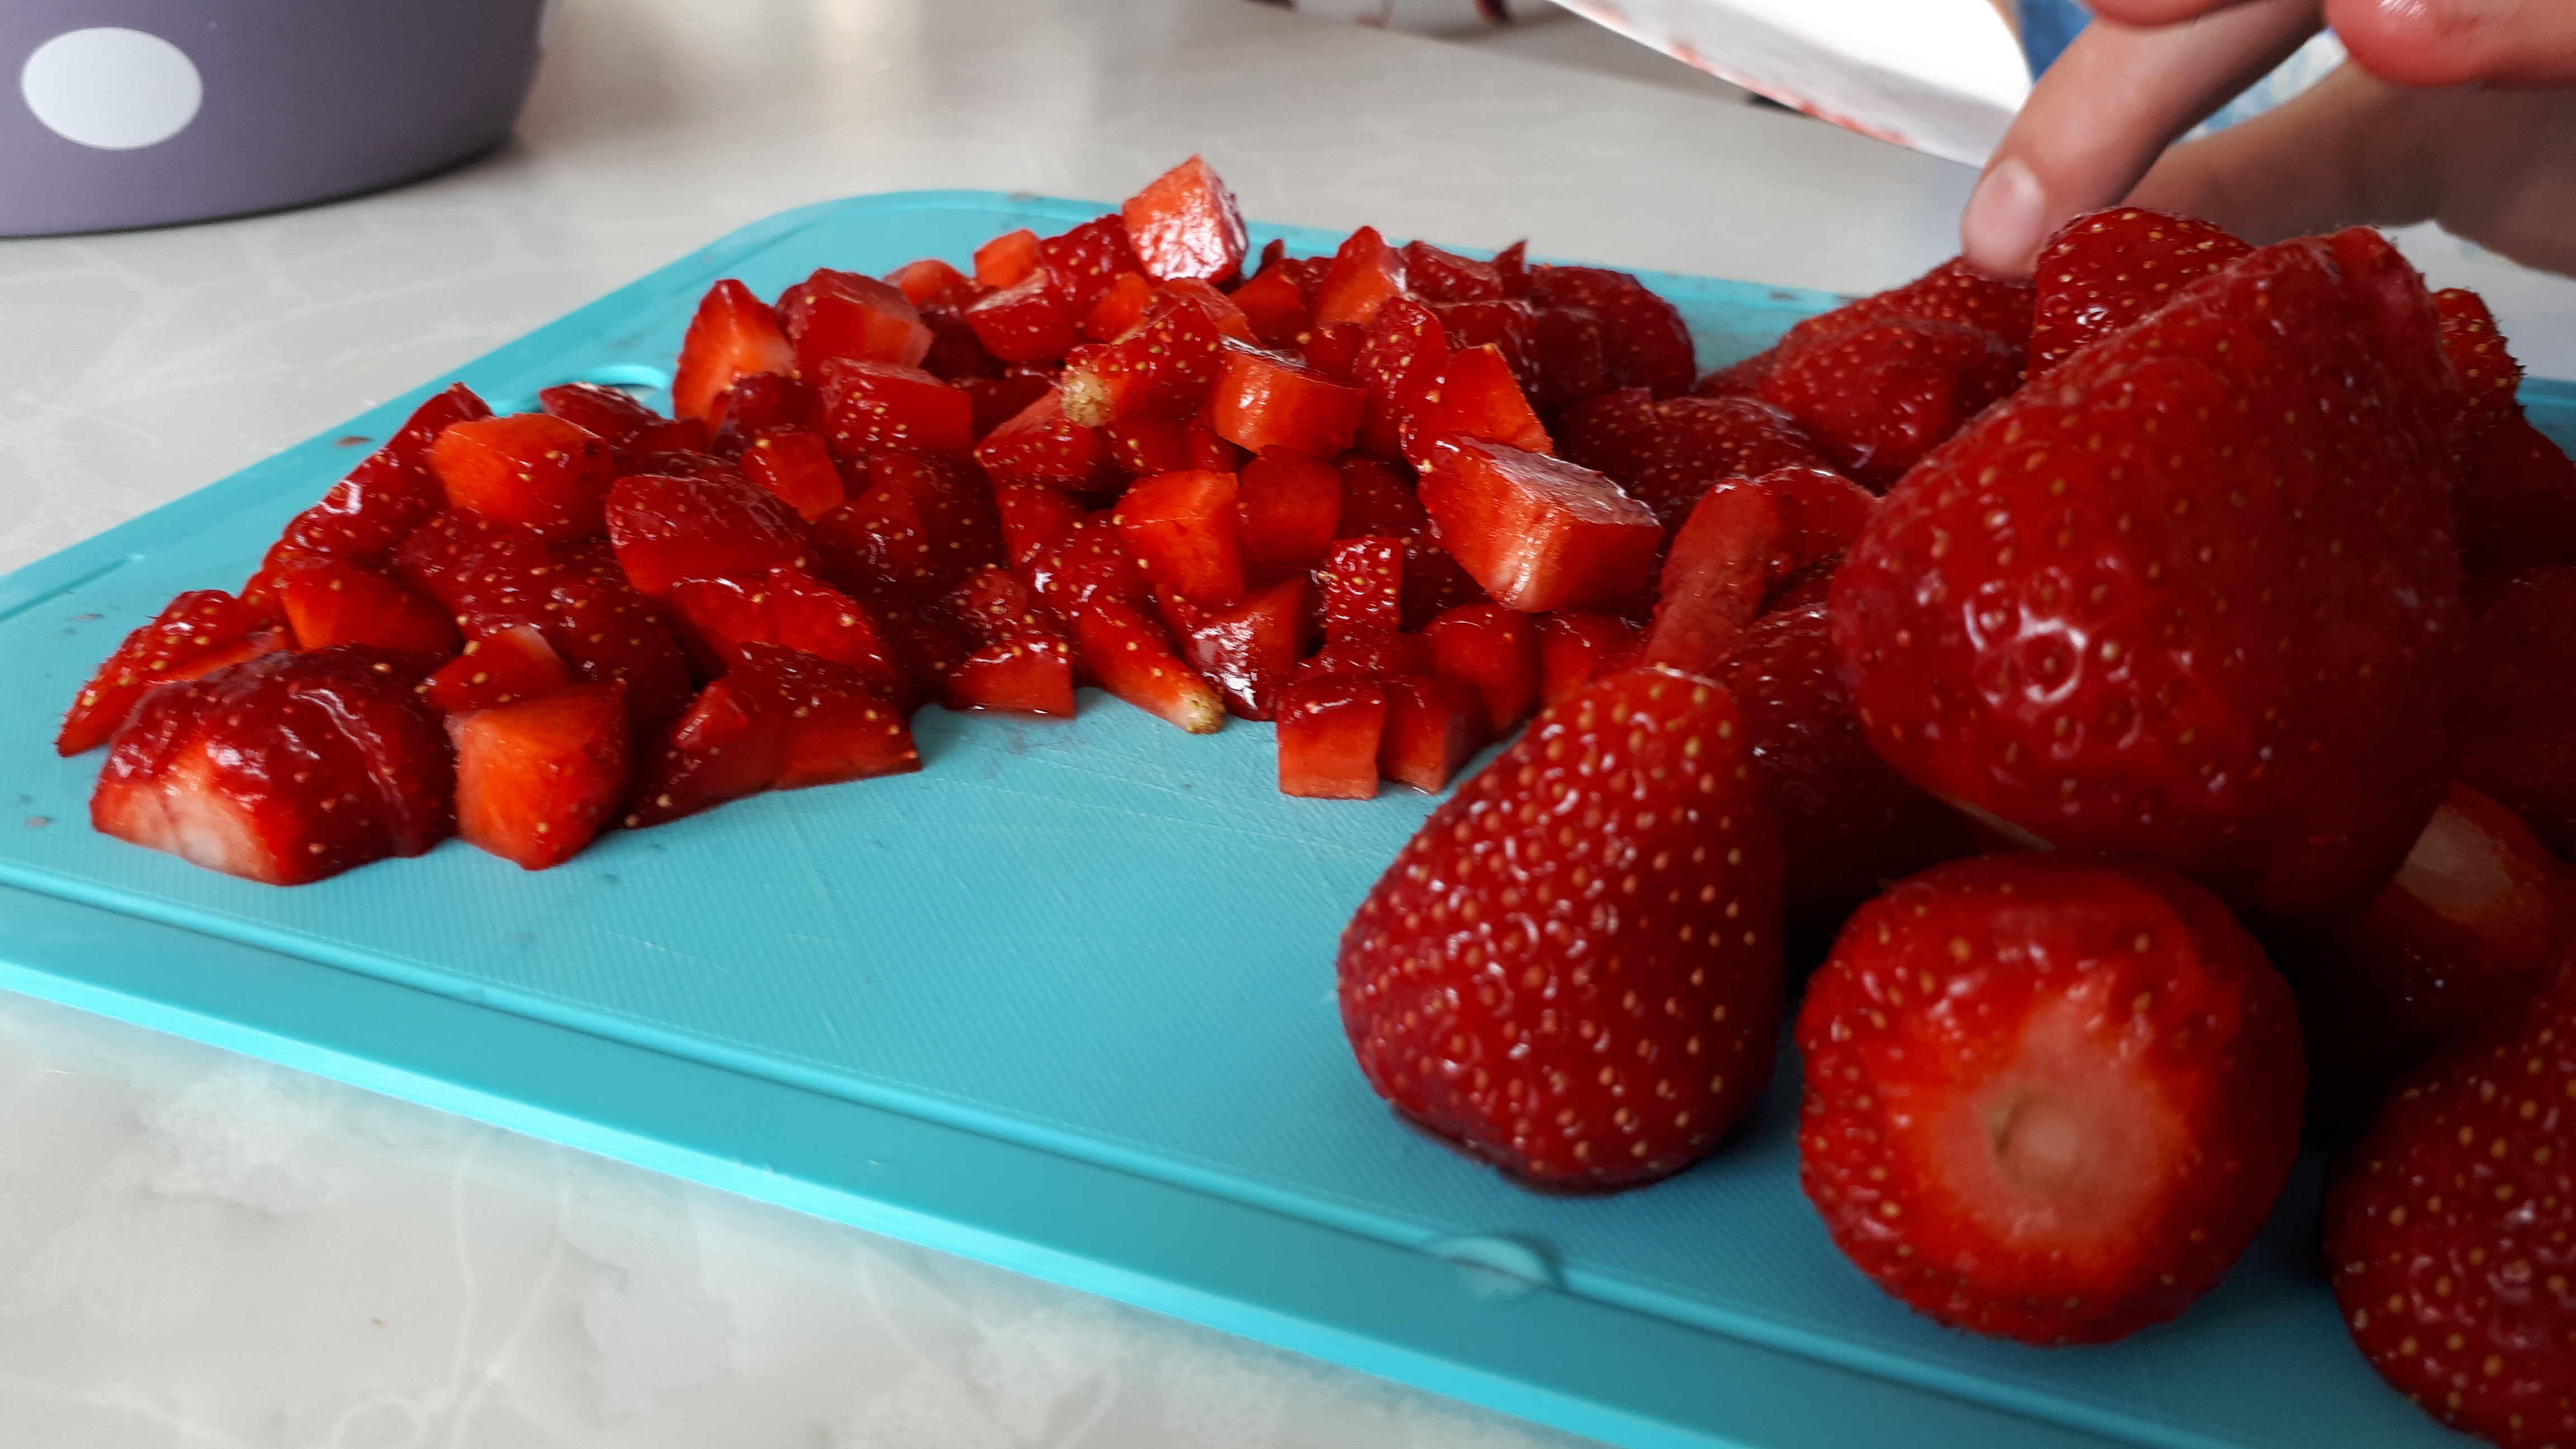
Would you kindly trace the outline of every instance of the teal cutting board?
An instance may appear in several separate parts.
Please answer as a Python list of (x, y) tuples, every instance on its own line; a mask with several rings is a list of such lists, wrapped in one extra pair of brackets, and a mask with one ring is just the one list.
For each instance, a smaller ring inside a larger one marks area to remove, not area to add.
[[(1838, 1257), (1795, 1186), (1791, 1090), (1776, 1087), (1750, 1137), (1673, 1181), (1613, 1198), (1535, 1197), (1399, 1125), (1366, 1088), (1346, 1052), (1331, 989), (1337, 929), (1433, 801), (1400, 788), (1364, 804), (1279, 796), (1267, 725), (1193, 738), (1097, 694), (1064, 724), (924, 712), (922, 774), (747, 800), (658, 830), (614, 833), (563, 868), (531, 875), (459, 844), (293, 890), (238, 882), (91, 833), (84, 807), (100, 756), (58, 761), (48, 747), (62, 705), (115, 643), (180, 589), (238, 586), (282, 526), (390, 429), (446, 378), (0, 583), (0, 983), (1292, 1347), (1625, 1446), (2433, 1445), (2459, 1442), (2386, 1390), (2350, 1347), (2311, 1261), (2314, 1164), (2231, 1280), (2178, 1323), (2109, 1347), (2043, 1352), (1946, 1333), (1886, 1300)], [(872, 196), (797, 210), (745, 229), (456, 372), (502, 408), (568, 378), (658, 386), (699, 294), (726, 275), (769, 295), (821, 264), (878, 274), (924, 254), (962, 262), (979, 241), (1019, 225), (1054, 232), (1101, 207), (977, 192)], [(1833, 298), (1733, 282), (1650, 275), (1690, 318), (1707, 363), (1741, 356)], [(2563, 443), (2576, 441), (2576, 389), (2535, 383), (2526, 396)], [(1330, 247), (1324, 234), (1263, 227), (1301, 250)]]

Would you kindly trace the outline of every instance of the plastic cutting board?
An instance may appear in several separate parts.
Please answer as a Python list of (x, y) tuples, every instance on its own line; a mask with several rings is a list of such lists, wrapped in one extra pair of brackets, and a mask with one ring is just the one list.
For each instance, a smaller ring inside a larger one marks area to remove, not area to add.
[[(1279, 796), (1268, 725), (1194, 738), (1093, 692), (1071, 723), (922, 713), (922, 774), (757, 798), (652, 831), (616, 832), (563, 868), (531, 875), (458, 843), (298, 889), (247, 884), (93, 834), (84, 804), (101, 756), (56, 760), (49, 745), (62, 706), (119, 639), (182, 588), (238, 586), (283, 524), (357, 460), (343, 436), (383, 437), (445, 378), (0, 583), (0, 983), (1287, 1346), (1628, 1447), (2429, 1445), (2461, 1442), (2386, 1390), (2350, 1346), (2311, 1261), (2315, 1163), (2231, 1279), (2178, 1323), (2109, 1347), (2044, 1352), (1947, 1333), (1887, 1300), (1838, 1257), (1794, 1184), (1793, 1091), (1777, 1086), (1750, 1136), (1672, 1182), (1609, 1198), (1533, 1196), (1405, 1128), (1371, 1095), (1349, 1058), (1332, 998), (1333, 944), (1346, 916), (1434, 802), (1398, 787), (1367, 804)], [(1054, 232), (1103, 208), (982, 192), (865, 197), (792, 211), (738, 232), (455, 373), (503, 410), (569, 378), (658, 386), (701, 291), (728, 274), (768, 296), (821, 264), (878, 274), (924, 254), (963, 262), (976, 243), (1015, 226)], [(1705, 364), (1739, 357), (1834, 298), (1734, 282), (1648, 275), (1691, 319)], [(2576, 388), (2536, 383), (2526, 398), (2563, 444), (2576, 440)], [(1302, 251), (1330, 248), (1328, 235), (1262, 227)]]

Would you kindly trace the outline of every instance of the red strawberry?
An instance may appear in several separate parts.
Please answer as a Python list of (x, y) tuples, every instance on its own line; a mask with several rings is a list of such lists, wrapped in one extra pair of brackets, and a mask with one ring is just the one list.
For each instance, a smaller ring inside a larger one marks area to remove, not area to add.
[(2521, 412), (2517, 393), (2523, 370), (2508, 350), (2489, 310), (2476, 292), (2453, 288), (2434, 293), (2441, 345), (2461, 387), (2461, 406), (2454, 439), (2463, 447), (2485, 436), (2490, 430)]
[(1536, 310), (1528, 303), (1516, 300), (1433, 303), (1429, 308), (1437, 318), (1451, 347), (1460, 349), (1491, 345), (1498, 349), (1531, 402), (1544, 404), (1543, 381), (1536, 349)]
[(437, 603), (382, 574), (326, 555), (300, 559), (281, 573), (279, 599), (298, 648), (310, 651), (344, 644), (365, 645), (392, 652), (421, 654), (443, 659), (458, 652), (462, 642), (451, 616)]
[(1567, 413), (1554, 434), (1560, 456), (1603, 473), (1650, 508), (1667, 529), (1678, 528), (1707, 487), (1722, 477), (1756, 477), (1790, 466), (1823, 469), (1827, 463), (1798, 425), (1779, 409), (1751, 397), (1651, 399), (1643, 390), (1632, 389), (1596, 396)]
[(593, 536), (601, 530), (601, 502), (617, 474), (609, 444), (574, 424), (545, 413), (457, 421), (442, 430), (427, 456), (450, 511), (464, 512), (529, 529), (552, 541)]
[[(829, 426), (819, 394), (805, 381), (769, 372), (743, 376), (717, 401), (718, 420), (714, 441), (690, 451), (711, 451), (722, 457), (736, 457), (760, 432), (785, 428), (828, 433)], [(619, 473), (648, 472), (653, 468), (634, 466), (641, 458), (641, 450), (633, 444), (625, 446)]]
[(1245, 464), (1239, 474), (1237, 496), (1247, 576), (1257, 583), (1304, 572), (1317, 564), (1339, 530), (1343, 508), (1343, 476), (1332, 466), (1284, 449), (1272, 449)]
[(1609, 383), (1614, 387), (1644, 387), (1660, 398), (1688, 393), (1697, 376), (1691, 336), (1677, 309), (1629, 274), (1599, 268), (1545, 266), (1536, 268), (1536, 285), (1549, 307), (1579, 308), (1592, 314), (1601, 326), (1602, 354)]
[(1277, 761), (1280, 792), (1295, 797), (1325, 799), (1370, 799), (1377, 793), (1380, 774), (1379, 757), (1388, 707), (1384, 687), (1375, 679), (1349, 675), (1328, 675), (1296, 683), (1285, 692), (1277, 712)]
[(1540, 676), (1539, 628), (1531, 615), (1487, 603), (1464, 605), (1444, 612), (1426, 623), (1420, 635), (1432, 655), (1432, 670), (1438, 677), (1470, 685), (1485, 703), (1490, 734), (1500, 737), (1527, 716), (1538, 696)]
[(1980, 275), (1962, 259), (1953, 258), (1913, 281), (1804, 320), (1792, 327), (1781, 341), (1784, 352), (1880, 321), (1915, 318), (1956, 323), (1986, 331), (2019, 349), (2032, 339), (2035, 292), (2031, 284), (1999, 281)]
[(1779, 565), (1784, 531), (1777, 501), (1765, 487), (1748, 479), (1724, 479), (1705, 493), (1674, 537), (1662, 570), (1653, 621), (1644, 645), (1643, 661), (1713, 675), (1757, 616)]
[(1199, 406), (1216, 372), (1223, 338), (1205, 309), (1168, 296), (1151, 307), (1143, 323), (1114, 341), (1077, 347), (1068, 358), (1061, 384), (1066, 417), (1083, 426), (1100, 427), (1143, 412), (1185, 414)]
[(740, 376), (756, 373), (790, 374), (795, 365), (795, 353), (774, 312), (738, 281), (725, 278), (710, 289), (690, 323), (677, 362), (671, 387), (674, 416), (711, 422), (716, 401)]
[(415, 660), (351, 646), (311, 652), (269, 654), (151, 694), (119, 733), (98, 779), (90, 810), (99, 831), (228, 874), (276, 885), (308, 883), (387, 856), (418, 856), (453, 831), (453, 775), (448, 744), (435, 715), (415, 696)]
[(2550, 848), (2563, 856), (2576, 854), (2576, 567), (2547, 567), (2481, 586), (2470, 597), (2469, 653), (2449, 708), (2455, 777), (2518, 813)]
[(1192, 734), (1212, 733), (1222, 727), (1225, 709), (1219, 694), (1176, 656), (1156, 621), (1136, 605), (1104, 593), (1074, 607), (1072, 614), (1075, 640), (1080, 656), (1103, 690)]
[(1041, 265), (1041, 243), (1034, 231), (1025, 228), (993, 237), (974, 252), (972, 262), (975, 282), (984, 289), (995, 290), (1015, 286)]
[(1144, 187), (1122, 205), (1121, 214), (1133, 251), (1147, 274), (1161, 281), (1187, 277), (1222, 284), (1237, 272), (1249, 241), (1235, 198), (1212, 169), (1196, 154)]
[(1588, 611), (1561, 611), (1540, 616), (1536, 621), (1540, 653), (1539, 703), (1550, 706), (1576, 692), (1601, 673), (1610, 662), (1634, 653), (1639, 630), (1616, 616)]
[(1144, 322), (1147, 311), (1157, 293), (1156, 285), (1140, 273), (1132, 271), (1118, 275), (1084, 314), (1078, 329), (1083, 336), (1097, 342), (1110, 342), (1122, 337)]
[(404, 536), (441, 508), (442, 494), (429, 469), (429, 453), (439, 435), (452, 423), (490, 417), (489, 408), (460, 382), (424, 402), (392, 438), (331, 489), (324, 499), (289, 522), (281, 541), (302, 550), (330, 554), (368, 565), (379, 563)]
[(1321, 650), (1298, 663), (1296, 679), (1301, 683), (1320, 678), (1344, 676), (1383, 680), (1400, 675), (1435, 675), (1435, 658), (1428, 641), (1421, 634), (1404, 634), (1382, 629), (1358, 629), (1329, 640)]
[(541, 389), (538, 400), (544, 413), (574, 425), (604, 441), (614, 450), (624, 450), (649, 430), (668, 421), (621, 388), (586, 382), (572, 382)]
[(2444, 382), (2428, 301), (2414, 275), (2377, 234), (2357, 231), (2257, 251), (1993, 410), (1913, 471), (1880, 508), (1833, 583), (1834, 641), (1871, 744), (1910, 778), (2006, 827), (2075, 852), (2124, 854), (2194, 874), (2267, 913), (2333, 916), (2365, 902), (2412, 843), (2443, 789), (2433, 714), (2462, 629), (2442, 467)]
[(1355, 439), (1367, 398), (1361, 389), (1339, 384), (1288, 357), (1228, 339), (1207, 399), (1205, 417), (1218, 436), (1255, 454), (1275, 446), (1316, 458), (1331, 458), (1347, 450)]
[(1634, 670), (1600, 680), (1541, 714), (1518, 741), (1444, 802), (1396, 858), (1344, 931), (1338, 967), (1344, 1023), (1369, 1082), (1402, 1113), (1520, 1177), (1543, 1185), (1617, 1188), (1655, 1180), (1703, 1156), (1758, 1097), (1770, 1074), (1784, 988), (1779, 928), (1780, 846), (1729, 700), (1714, 684), (1672, 671)]
[(1806, 1071), (1800, 1130), (1801, 1182), (1838, 1246), (1863, 1272), (1910, 1307), (1951, 1326), (2042, 1344), (2108, 1341), (2177, 1315), (2225, 1274), (2268, 1216), (2297, 1153), (2303, 1069), (2295, 1004), (2257, 945), (2210, 894), (2171, 874), (2032, 854), (1954, 860), (1903, 883), (1856, 911), (1808, 988), (1795, 1033)]
[(973, 402), (968, 394), (926, 372), (891, 363), (836, 357), (822, 361), (817, 376), (826, 416), (826, 429), (838, 456), (855, 459), (882, 449), (963, 457), (974, 447)]
[(1119, 501), (1112, 517), (1119, 534), (1141, 563), (1148, 578), (1206, 611), (1232, 609), (1244, 599), (1246, 576), (1236, 474), (1192, 469), (1138, 480)]
[(1116, 282), (1132, 277), (1141, 279), (1141, 263), (1128, 236), (1122, 216), (1115, 212), (1102, 215), (1039, 243), (1040, 261), (1057, 283), (1069, 307), (1087, 313)]
[[(420, 689), (428, 704), (445, 714), (455, 714), (508, 704), (561, 689), (574, 683), (570, 669), (534, 624), (517, 624), (464, 643), (462, 652), (430, 676)], [(624, 709), (621, 684), (620, 709)]]
[(2552, 990), (2486, 1038), (2418, 1071), (2391, 1100), (2327, 1194), (2324, 1248), (2346, 1324), (2364, 1355), (2388, 1382), (2442, 1422), (2511, 1449), (2576, 1442), (2576, 1292), (2571, 1292), (2570, 1231), (2576, 1228), (2576, 1109), (2576, 979), (2562, 972)]
[(2467, 446), (2464, 471), (2451, 497), (2458, 524), (2464, 572), (2474, 578), (2496, 578), (2545, 565), (2576, 564), (2576, 462), (2526, 419), (2517, 408)]
[(903, 714), (877, 694), (847, 665), (764, 644), (744, 645), (740, 664), (702, 691), (657, 749), (638, 752), (633, 806), (622, 822), (631, 829), (659, 824), (768, 789), (793, 789), (918, 770), (921, 762)]
[(871, 458), (859, 496), (815, 519), (811, 532), (826, 574), (853, 592), (891, 594), (920, 604), (935, 600), (977, 569), (1001, 560), (1001, 533), (992, 490), (972, 464), (956, 460), (885, 453)]
[(827, 439), (819, 432), (782, 427), (754, 435), (740, 457), (744, 479), (770, 492), (810, 524), (845, 501), (845, 482), (834, 463)]
[(1005, 483), (994, 489), (1005, 560), (1015, 569), (1027, 569), (1090, 515), (1080, 502), (1052, 488), (1026, 483)]
[(619, 479), (606, 500), (608, 534), (619, 564), (638, 593), (660, 597), (685, 578), (758, 578), (777, 565), (803, 569), (811, 564), (811, 547), (795, 514), (770, 493), (738, 480), (643, 475)]
[(755, 579), (717, 578), (685, 580), (673, 588), (670, 603), (726, 671), (743, 665), (754, 645), (774, 646), (844, 665), (899, 710), (910, 710), (914, 694), (912, 678), (872, 609), (798, 570), (780, 566)]
[(1040, 550), (1019, 573), (1050, 606), (1070, 617), (1078, 608), (1096, 599), (1108, 599), (1143, 608), (1151, 596), (1151, 585), (1133, 549), (1116, 526), (1113, 516), (1105, 513), (1078, 519), (1053, 543)]
[(995, 484), (1038, 483), (1072, 492), (1083, 492), (1115, 482), (1118, 470), (1102, 431), (1072, 422), (1065, 414), (1060, 389), (1052, 388), (985, 435), (973, 450), (974, 459), (987, 470)]
[(1397, 296), (1386, 301), (1377, 312), (1351, 362), (1351, 378), (1368, 392), (1359, 439), (1365, 449), (1382, 459), (1400, 457), (1402, 421), (1420, 402), (1421, 394), (1436, 381), (1452, 350), (1441, 323), (1428, 307), (1408, 296)]
[(977, 339), (990, 354), (1006, 363), (1047, 363), (1063, 358), (1079, 339), (1078, 327), (1083, 315), (1069, 306), (1048, 270), (1041, 265), (1015, 283), (983, 295), (962, 313)]
[(1268, 253), (1256, 276), (1228, 294), (1244, 313), (1257, 341), (1274, 348), (1293, 345), (1312, 325), (1309, 296), (1319, 271), (1308, 261)]
[(1466, 258), (1419, 240), (1407, 243), (1402, 249), (1408, 285), (1413, 294), (1429, 301), (1447, 303), (1501, 301), (1506, 295), (1500, 274), (1491, 263)]
[(571, 859), (612, 819), (627, 790), (629, 771), (628, 715), (621, 683), (565, 687), (530, 698), (449, 716), (446, 727), (456, 754), (457, 834), (470, 844), (530, 870), (545, 869)]
[(1896, 319), (1870, 325), (1787, 353), (1760, 385), (1760, 397), (1790, 415), (1845, 473), (1882, 490), (1975, 414), (2020, 385), (2020, 354), (1993, 335), (1959, 324), (1920, 319)]
[(1857, 541), (1878, 507), (1878, 498), (1843, 476), (1824, 469), (1793, 467), (1766, 472), (1755, 479), (1776, 504), (1782, 524), (1782, 570), (1793, 577), (1817, 568), (1837, 566), (1852, 544)]
[(1401, 626), (1401, 591), (1405, 550), (1403, 540), (1378, 537), (1359, 537), (1340, 540), (1332, 544), (1318, 573), (1322, 587), (1325, 628), (1328, 636), (1336, 639), (1366, 631), (1394, 632)]
[(1403, 456), (1419, 470), (1428, 471), (1446, 448), (1463, 438), (1482, 439), (1534, 453), (1553, 454), (1554, 442), (1524, 396), (1516, 376), (1498, 348), (1489, 344), (1462, 348), (1447, 359), (1400, 422)]
[(1313, 633), (1313, 585), (1306, 576), (1293, 575), (1250, 593), (1238, 606), (1212, 612), (1159, 592), (1156, 600), (1183, 660), (1220, 693), (1228, 712), (1245, 719), (1264, 720), (1274, 718), (1281, 694), (1290, 686)]
[(2193, 281), (2219, 271), (2251, 250), (2248, 244), (2208, 222), (2125, 206), (2077, 217), (2063, 226), (2041, 249), (2034, 264), (2035, 303), (2029, 330), (2029, 371), (2032, 378), (2046, 374), (2083, 346), (2123, 330), (2166, 304)]
[(1491, 738), (1484, 701), (1472, 685), (1428, 675), (1393, 675), (1380, 682), (1388, 704), (1376, 766), (1383, 777), (1428, 793), (1439, 793)]
[(1851, 910), (1898, 878), (1973, 851), (1973, 842), (1956, 814), (1898, 774), (1870, 750), (1835, 667), (1827, 608), (1816, 605), (1769, 614), (1753, 622), (1712, 676), (1725, 685), (1738, 706), (1751, 750), (1780, 823), (1786, 856), (1786, 909), (1794, 933), (1828, 938)]
[(67, 714), (56, 741), (58, 754), (68, 757), (107, 743), (144, 695), (157, 684), (195, 679), (215, 670), (291, 646), (293, 641), (281, 631), (265, 628), (265, 619), (222, 590), (200, 590), (177, 595), (152, 622), (129, 633), (82, 690)]
[(1561, 460), (1479, 440), (1462, 439), (1423, 481), (1421, 502), (1434, 521), (1440, 543), (1497, 602), (1528, 612), (1616, 603), (1634, 594), (1649, 582), (1663, 533), (1652, 512), (1602, 475)]
[(1381, 308), (1406, 292), (1406, 276), (1403, 255), (1387, 243), (1374, 227), (1362, 226), (1342, 243), (1315, 291), (1312, 322), (1318, 327), (1348, 325), (1365, 328), (1371, 325)]
[(959, 306), (972, 299), (978, 285), (974, 279), (943, 260), (924, 257), (886, 274), (885, 280), (903, 293), (916, 307)]
[(890, 284), (869, 277), (824, 268), (782, 293), (777, 309), (783, 329), (793, 344), (798, 375), (813, 379), (826, 358), (847, 358), (919, 367), (933, 344), (933, 334), (908, 296)]
[(1530, 355), (1535, 377), (1534, 398), (1543, 414), (1551, 418), (1585, 400), (1615, 389), (1605, 355), (1604, 327), (1590, 311), (1571, 307), (1538, 307), (1531, 323)]

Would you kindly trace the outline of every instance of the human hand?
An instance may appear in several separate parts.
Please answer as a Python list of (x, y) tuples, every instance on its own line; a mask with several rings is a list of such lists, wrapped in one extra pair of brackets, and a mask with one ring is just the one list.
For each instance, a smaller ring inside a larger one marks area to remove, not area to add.
[[(2563, 0), (2095, 0), (2096, 18), (2042, 78), (1991, 159), (1962, 219), (1963, 252), (1974, 265), (2000, 275), (2026, 275), (2040, 243), (2073, 215), (2123, 202), (2204, 217), (2257, 243), (2357, 223), (2406, 224), (2425, 220), (2528, 265), (2576, 274), (2576, 5)], [(2285, 105), (2209, 137), (2167, 150), (2172, 140), (2287, 57), (2325, 24), (2332, 24), (2353, 60)]]

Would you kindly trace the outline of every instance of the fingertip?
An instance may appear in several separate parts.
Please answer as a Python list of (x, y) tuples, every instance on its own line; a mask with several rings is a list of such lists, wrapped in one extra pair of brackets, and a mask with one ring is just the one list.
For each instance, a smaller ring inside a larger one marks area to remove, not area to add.
[(2018, 156), (2007, 155), (1991, 164), (1972, 193), (1961, 218), (1962, 255), (1972, 266), (1990, 275), (2006, 278), (2028, 277), (2038, 251), (2054, 221), (2047, 192), (2030, 166)]

